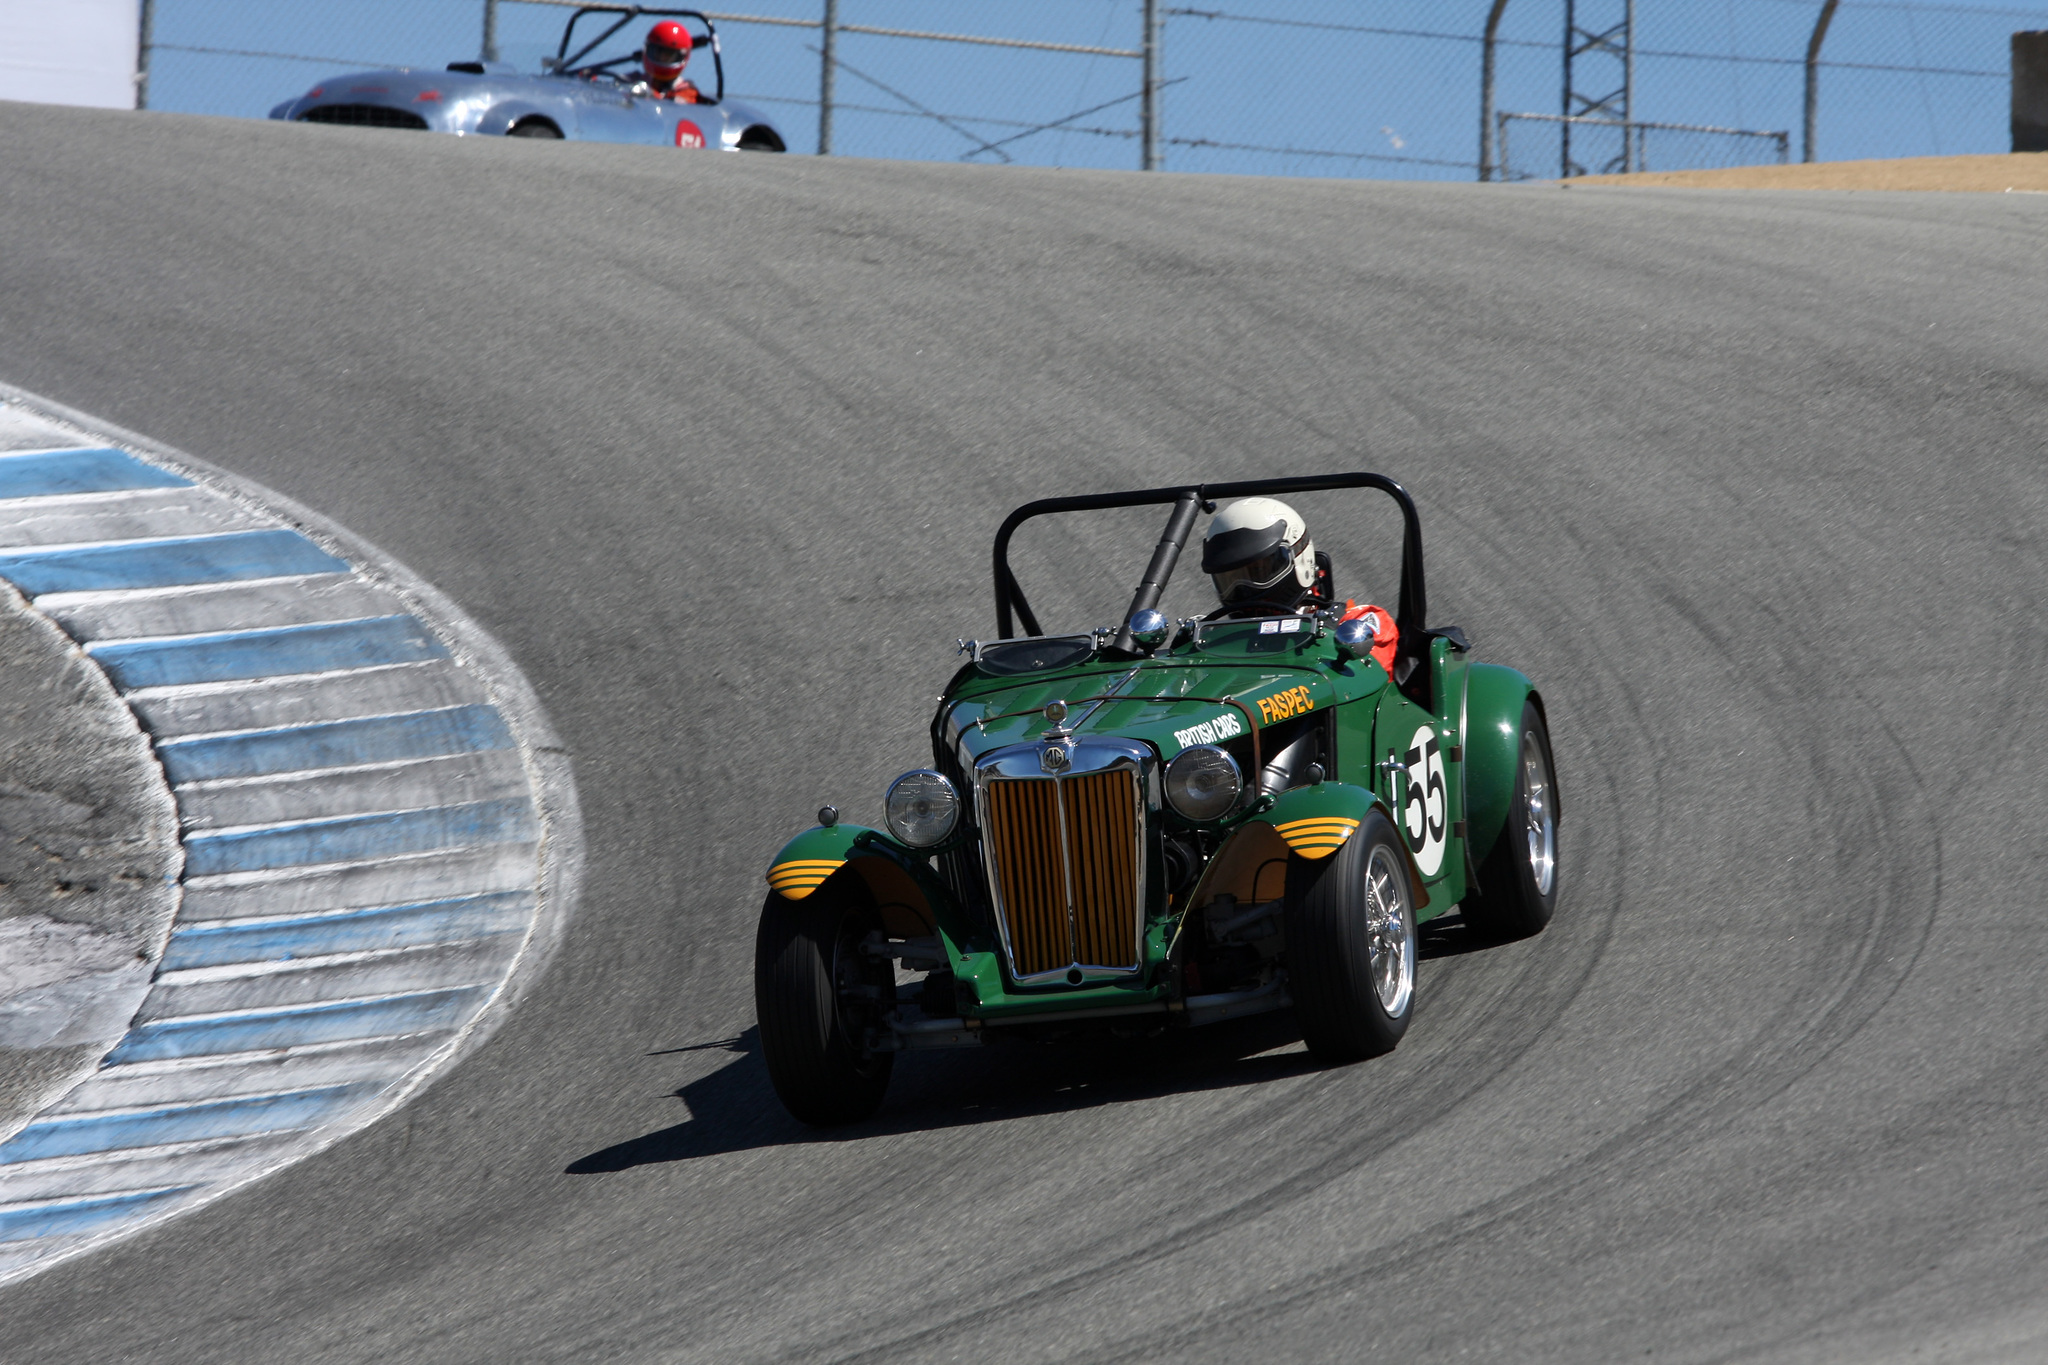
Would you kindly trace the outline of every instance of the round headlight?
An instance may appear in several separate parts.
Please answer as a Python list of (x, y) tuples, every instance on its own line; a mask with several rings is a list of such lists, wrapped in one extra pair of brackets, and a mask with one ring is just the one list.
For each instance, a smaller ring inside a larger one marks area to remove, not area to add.
[(902, 843), (915, 848), (931, 847), (942, 842), (953, 832), (959, 818), (960, 800), (951, 783), (939, 773), (927, 770), (914, 770), (899, 777), (889, 787), (885, 800), (885, 819), (890, 832)]
[(1168, 764), (1165, 773), (1165, 796), (1172, 808), (1188, 820), (1209, 821), (1222, 817), (1235, 805), (1243, 789), (1243, 781), (1236, 761), (1224, 750), (1212, 745), (1196, 745), (1183, 751)]

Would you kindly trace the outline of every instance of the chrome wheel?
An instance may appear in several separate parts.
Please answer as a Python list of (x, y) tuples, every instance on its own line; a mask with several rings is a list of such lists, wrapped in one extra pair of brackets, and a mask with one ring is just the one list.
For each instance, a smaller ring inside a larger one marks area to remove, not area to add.
[(1392, 1052), (1406, 1032), (1416, 1003), (1417, 938), (1414, 913), (1416, 894), (1401, 833), (1383, 808), (1374, 805), (1339, 851), (1322, 859), (1290, 858), (1285, 919), (1287, 984), (1309, 1053), (1327, 1063), (1344, 1064)]
[(1416, 936), (1407, 902), (1406, 879), (1392, 848), (1382, 845), (1374, 848), (1366, 869), (1366, 901), (1369, 968), (1376, 995), (1387, 1014), (1396, 1020), (1405, 1016), (1415, 983)]
[(1551, 893), (1556, 873), (1556, 823), (1548, 763), (1541, 741), (1534, 731), (1525, 730), (1521, 739), (1522, 779), (1525, 796), (1525, 824), (1527, 852), (1531, 872), (1538, 894), (1546, 897)]

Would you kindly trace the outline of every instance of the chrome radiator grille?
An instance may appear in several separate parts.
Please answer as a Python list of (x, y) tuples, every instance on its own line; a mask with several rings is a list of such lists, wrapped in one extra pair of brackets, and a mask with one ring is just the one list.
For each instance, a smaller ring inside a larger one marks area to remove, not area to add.
[(989, 778), (985, 788), (987, 866), (1016, 976), (1027, 978), (1079, 966), (1128, 970), (1138, 966), (1141, 857), (1140, 795), (1137, 774), (1127, 767), (1058, 778)]

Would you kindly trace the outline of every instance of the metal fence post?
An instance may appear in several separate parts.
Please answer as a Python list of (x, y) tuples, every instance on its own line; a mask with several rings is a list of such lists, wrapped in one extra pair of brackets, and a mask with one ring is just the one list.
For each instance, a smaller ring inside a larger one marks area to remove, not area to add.
[[(1588, 28), (1577, 23), (1578, 0), (1564, 0), (1563, 93), (1560, 128), (1560, 174), (1563, 179), (1590, 172), (1573, 161), (1571, 144), (1574, 121), (1621, 128), (1622, 153), (1604, 166), (1600, 173), (1631, 170), (1635, 159), (1629, 138), (1632, 121), (1634, 0), (1623, 0), (1621, 22), (1602, 29)], [(1615, 58), (1622, 64), (1622, 86), (1600, 93), (1585, 94), (1574, 64), (1582, 56)], [(1604, 4), (1594, 0), (1590, 6), (1610, 17), (1614, 11), (1611, 0)]]
[(1485, 182), (1493, 179), (1495, 167), (1495, 108), (1497, 31), (1509, 0), (1492, 0), (1482, 39), (1482, 77), (1479, 161), (1479, 180)]
[(1819, 59), (1826, 34), (1840, 0), (1823, 0), (1806, 52), (1804, 67), (1804, 116), (1802, 161), (1810, 163), (1816, 160), (1817, 84)]
[(136, 110), (147, 109), (150, 53), (153, 43), (153, 20), (155, 0), (140, 0), (137, 59), (137, 67), (135, 79), (136, 95)]
[(1154, 171), (1160, 169), (1159, 148), (1159, 72), (1161, 25), (1157, 0), (1144, 0), (1143, 14), (1141, 126), (1141, 170)]
[(2011, 78), (2010, 109), (2011, 150), (2015, 152), (2048, 152), (2048, 31), (2017, 31), (2010, 38)]
[(818, 155), (832, 155), (833, 113), (836, 70), (836, 46), (839, 29), (838, 0), (823, 0)]
[(499, 60), (498, 31), (498, 10), (499, 0), (483, 0), (481, 51), (481, 58), (486, 61), (495, 61)]
[(1636, 148), (1630, 137), (1629, 122), (1634, 118), (1635, 67), (1633, 38), (1636, 0), (1627, 0), (1625, 15), (1627, 34), (1624, 61), (1623, 126), (1622, 130), (1624, 173), (1632, 173), (1640, 168)]
[(1572, 79), (1573, 45), (1577, 31), (1574, 0), (1564, 0), (1565, 32), (1562, 56), (1563, 64), (1560, 136), (1561, 178), (1570, 178), (1573, 168), (1570, 145), (1573, 83)]

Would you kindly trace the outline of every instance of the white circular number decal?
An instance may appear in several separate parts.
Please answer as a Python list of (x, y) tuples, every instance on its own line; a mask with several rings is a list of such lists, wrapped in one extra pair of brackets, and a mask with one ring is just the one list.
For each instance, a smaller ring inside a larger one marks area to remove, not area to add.
[(1401, 760), (1405, 766), (1405, 790), (1402, 796), (1401, 817), (1405, 839), (1424, 878), (1436, 876), (1444, 856), (1448, 826), (1448, 804), (1444, 768), (1439, 740), (1431, 726), (1419, 727)]

